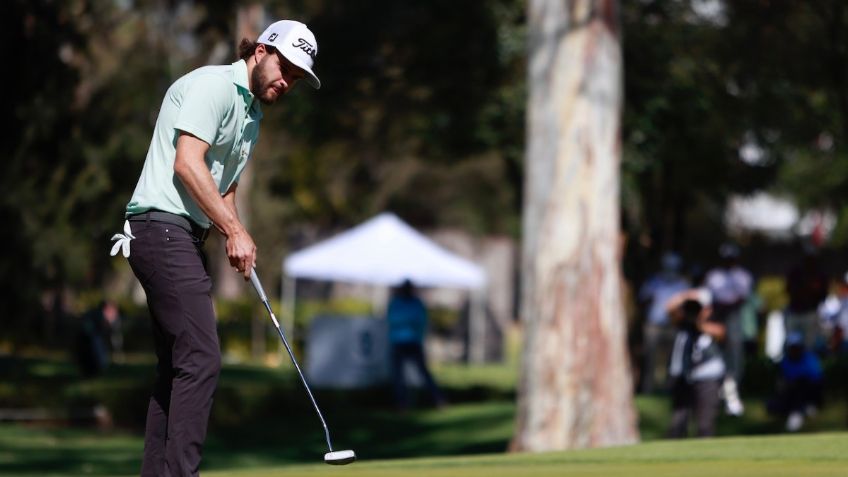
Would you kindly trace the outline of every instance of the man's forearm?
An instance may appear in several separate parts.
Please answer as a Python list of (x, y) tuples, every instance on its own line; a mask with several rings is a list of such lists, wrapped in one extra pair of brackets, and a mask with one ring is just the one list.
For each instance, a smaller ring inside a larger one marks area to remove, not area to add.
[(209, 145), (193, 136), (182, 134), (178, 140), (174, 169), (175, 173), (200, 208), (220, 231), (227, 236), (237, 232), (242, 226), (234, 209), (229, 206), (221, 196), (209, 171), (206, 167), (204, 157)]
[(710, 336), (719, 341), (724, 341), (726, 334), (726, 329), (724, 325), (719, 323), (705, 321), (701, 323), (699, 327), (702, 332)]
[(232, 184), (232, 185), (224, 195), (223, 198), (224, 203), (236, 218), (240, 222), (241, 222), (236, 205), (236, 191), (238, 184), (237, 182)]

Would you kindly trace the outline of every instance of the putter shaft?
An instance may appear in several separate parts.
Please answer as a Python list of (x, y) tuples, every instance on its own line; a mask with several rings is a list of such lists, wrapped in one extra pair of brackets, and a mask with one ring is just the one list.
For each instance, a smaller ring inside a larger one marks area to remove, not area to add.
[(324, 430), (326, 441), (331, 454), (333, 450), (327, 424), (311, 391), (281, 327), (273, 312), (255, 269), (251, 270), (251, 282), (259, 295), (262, 302), (269, 314), (287, 351), (290, 358), (296, 369), (301, 381), (322, 424)]

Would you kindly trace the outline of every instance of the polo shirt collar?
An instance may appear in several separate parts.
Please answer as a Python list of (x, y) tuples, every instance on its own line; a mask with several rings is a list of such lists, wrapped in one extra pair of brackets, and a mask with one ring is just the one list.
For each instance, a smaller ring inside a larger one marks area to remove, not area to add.
[(262, 113), (260, 103), (250, 91), (247, 66), (245, 60), (242, 59), (232, 64), (233, 68), (233, 82), (239, 89), (239, 91), (243, 97), (246, 104), (250, 105), (251, 109), (253, 109), (255, 114), (258, 118), (262, 118)]

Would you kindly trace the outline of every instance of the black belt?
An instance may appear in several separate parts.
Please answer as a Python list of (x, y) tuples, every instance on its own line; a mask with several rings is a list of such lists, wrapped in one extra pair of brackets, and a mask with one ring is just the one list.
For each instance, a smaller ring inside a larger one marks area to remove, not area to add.
[(178, 226), (189, 233), (194, 238), (201, 243), (205, 242), (209, 232), (209, 228), (204, 228), (186, 217), (171, 213), (155, 210), (150, 210), (145, 212), (128, 216), (126, 220), (133, 221), (150, 221), (166, 223)]

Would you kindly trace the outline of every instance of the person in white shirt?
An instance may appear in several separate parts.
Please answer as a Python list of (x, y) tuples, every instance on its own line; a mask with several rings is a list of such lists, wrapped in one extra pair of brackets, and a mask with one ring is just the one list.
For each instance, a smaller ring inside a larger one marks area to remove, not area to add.
[(845, 273), (838, 281), (832, 294), (823, 302), (819, 308), (819, 315), (821, 319), (821, 328), (826, 335), (829, 351), (837, 355), (848, 352), (848, 273)]

